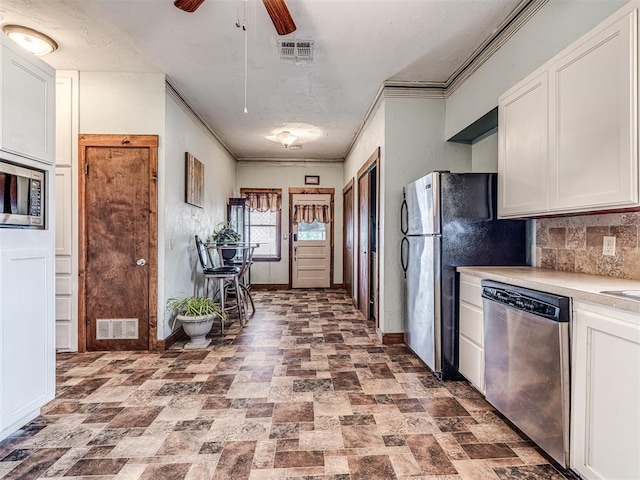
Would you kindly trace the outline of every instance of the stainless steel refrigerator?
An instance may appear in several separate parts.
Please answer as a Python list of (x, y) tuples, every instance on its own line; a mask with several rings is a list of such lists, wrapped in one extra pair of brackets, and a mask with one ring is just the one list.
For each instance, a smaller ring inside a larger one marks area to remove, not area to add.
[(401, 263), (405, 274), (406, 300), (405, 342), (424, 363), (445, 381), (461, 378), (458, 372), (458, 285), (456, 266), (499, 265), (521, 266), (527, 264), (527, 222), (519, 220), (497, 220), (496, 174), (433, 172), (404, 187), (404, 199), (401, 211), (401, 229), (404, 236), (401, 245)]

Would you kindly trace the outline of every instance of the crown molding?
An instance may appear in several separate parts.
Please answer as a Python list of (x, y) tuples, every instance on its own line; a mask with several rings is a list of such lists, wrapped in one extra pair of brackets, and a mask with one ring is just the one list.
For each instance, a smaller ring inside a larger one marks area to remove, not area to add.
[(445, 83), (445, 94), (447, 98), (487, 61), (498, 49), (518, 32), (549, 0), (523, 0), (512, 12), (494, 31), (449, 78)]
[(375, 114), (385, 99), (390, 98), (431, 99), (445, 99), (445, 84), (442, 82), (407, 82), (385, 81), (380, 87), (373, 101), (355, 135), (346, 150), (345, 155), (345, 160), (350, 153), (353, 147), (370, 120)]
[(165, 84), (167, 93), (182, 109), (186, 114), (219, 144), (230, 157), (237, 161), (236, 157), (213, 129), (200, 114), (196, 109), (179, 90), (173, 82), (168, 76), (165, 76)]
[(345, 153), (345, 159), (349, 156), (355, 144), (368, 123), (378, 110), (384, 99), (391, 98), (434, 99), (448, 97), (487, 61), (499, 48), (519, 31), (549, 0), (522, 0), (511, 13), (493, 32), (461, 65), (445, 82), (425, 81), (404, 82), (400, 81), (386, 81), (380, 87), (371, 105)]
[(237, 164), (239, 166), (255, 166), (284, 167), (302, 167), (306, 166), (323, 167), (334, 167), (338, 164), (342, 164), (345, 160), (343, 158), (329, 159), (302, 159), (298, 160), (294, 159), (265, 158), (266, 159), (259, 158), (251, 159), (238, 159)]
[(297, 165), (312, 164), (317, 165), (322, 163), (333, 164), (343, 162), (347, 158), (362, 133), (385, 99), (396, 99), (400, 98), (415, 99), (446, 99), (488, 60), (497, 50), (520, 30), (549, 0), (523, 0), (511, 13), (477, 49), (444, 82), (430, 81), (413, 81), (409, 82), (393, 81), (386, 81), (381, 85), (352, 140), (346, 149), (344, 158), (322, 159), (303, 158), (298, 160), (267, 157), (244, 158), (233, 155), (228, 147), (195, 108), (179, 90), (169, 77), (165, 75), (166, 90), (171, 98), (224, 149), (226, 153), (240, 165), (249, 165), (257, 163), (283, 166), (293, 164)]
[(380, 93), (385, 98), (400, 98), (423, 99), (427, 99), (444, 98), (445, 90), (445, 84), (441, 82), (399, 82), (387, 81), (383, 83)]

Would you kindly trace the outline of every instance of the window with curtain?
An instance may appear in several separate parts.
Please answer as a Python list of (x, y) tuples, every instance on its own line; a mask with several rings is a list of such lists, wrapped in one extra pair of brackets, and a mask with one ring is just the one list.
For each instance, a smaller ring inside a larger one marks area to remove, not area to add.
[(254, 261), (279, 261), (281, 258), (281, 189), (261, 189), (241, 188), (241, 196), (248, 198), (249, 224), (249, 241), (261, 244), (254, 252)]
[(297, 224), (298, 228), (298, 240), (319, 240), (324, 241), (326, 238), (326, 226), (330, 221), (329, 206), (323, 204), (319, 205), (313, 204), (296, 204), (293, 209), (293, 223)]

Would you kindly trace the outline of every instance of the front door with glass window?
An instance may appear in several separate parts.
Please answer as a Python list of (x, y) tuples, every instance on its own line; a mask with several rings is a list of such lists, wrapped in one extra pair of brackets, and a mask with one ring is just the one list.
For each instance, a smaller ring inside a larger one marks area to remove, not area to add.
[[(293, 247), (292, 270), (292, 288), (330, 288), (330, 277), (331, 247), (330, 243), (331, 233), (331, 223), (324, 223), (314, 220), (310, 223), (301, 220), (297, 223), (292, 222)], [(292, 200), (294, 206), (313, 205), (330, 205), (331, 199), (331, 194), (294, 194)]]

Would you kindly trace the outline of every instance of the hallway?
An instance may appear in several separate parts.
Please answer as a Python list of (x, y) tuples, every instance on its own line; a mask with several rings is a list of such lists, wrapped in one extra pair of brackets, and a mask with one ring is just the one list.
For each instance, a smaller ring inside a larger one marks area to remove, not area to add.
[(0, 443), (0, 478), (15, 480), (79, 478), (165, 480), (182, 479), (275, 479), (352, 480), (427, 479), (434, 480), (563, 479), (529, 442), (523, 440), (502, 421), (476, 391), (463, 382), (439, 382), (404, 346), (381, 346), (343, 291), (255, 291), (256, 313), (242, 331), (235, 322), (205, 350), (183, 351), (179, 342), (166, 352), (59, 354), (57, 360), (57, 397), (26, 428)]

